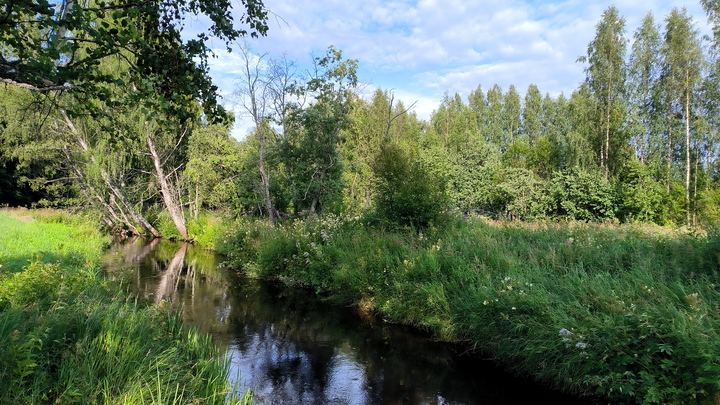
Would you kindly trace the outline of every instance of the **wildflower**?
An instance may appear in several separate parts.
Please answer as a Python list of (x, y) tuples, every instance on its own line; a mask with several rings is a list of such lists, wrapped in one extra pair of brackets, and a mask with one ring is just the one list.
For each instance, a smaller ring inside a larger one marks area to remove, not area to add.
[(564, 336), (569, 336), (574, 334), (574, 333), (564, 328), (562, 328), (559, 332), (559, 336), (563, 337)]
[(490, 302), (486, 300), (483, 302), (483, 306), (484, 305), (486, 306), (490, 304)]
[(589, 346), (586, 343), (582, 342), (577, 342), (575, 346), (578, 348), (583, 349), (587, 348)]
[(303, 256), (308, 257), (309, 255), (309, 251), (308, 253), (307, 251), (303, 253)]
[(516, 306), (515, 308), (513, 305), (512, 310), (516, 310)]

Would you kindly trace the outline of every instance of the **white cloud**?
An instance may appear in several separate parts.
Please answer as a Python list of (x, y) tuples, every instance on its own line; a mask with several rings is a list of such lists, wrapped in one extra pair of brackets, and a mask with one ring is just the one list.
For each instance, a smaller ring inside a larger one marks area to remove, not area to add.
[[(473, 1), (459, 0), (369, 0), (362, 2), (339, 0), (314, 1), (265, 0), (266, 5), (272, 12), (268, 37), (249, 40), (255, 49), (277, 57), (284, 53), (291, 59), (303, 64), (309, 62), (311, 51), (320, 56), (331, 43), (344, 51), (344, 57), (360, 60), (359, 78), (383, 89), (394, 89), (395, 94), (408, 105), (417, 100), (417, 115), (424, 119), (438, 106), (444, 92), (457, 92), (464, 96), (481, 84), (485, 91), (497, 82), (505, 91), (513, 83), (522, 95), (530, 84), (536, 84), (543, 93), (570, 95), (584, 78), (583, 65), (575, 62), (578, 57), (585, 54), (601, 15), (613, 2), (609, 0), (511, 0), (502, 2), (486, 0)], [(627, 21), (626, 30), (629, 39), (645, 14), (652, 10), (658, 24), (663, 24), (665, 15), (673, 8), (685, 5), (703, 32), (707, 32), (705, 15), (696, 1), (688, 4), (681, 0), (627, 0), (616, 6)], [(233, 55), (220, 55), (218, 59), (211, 62), (211, 72), (223, 91), (234, 88), (232, 76), (237, 70), (237, 61)]]

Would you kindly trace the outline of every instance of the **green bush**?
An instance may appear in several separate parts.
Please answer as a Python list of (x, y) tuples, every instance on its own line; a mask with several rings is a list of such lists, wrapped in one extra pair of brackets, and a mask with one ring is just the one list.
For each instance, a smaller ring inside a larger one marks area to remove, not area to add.
[(538, 217), (599, 222), (604, 220), (615, 219), (616, 203), (614, 193), (610, 183), (602, 176), (578, 170), (567, 172), (556, 172), (543, 191), (539, 200), (532, 209)]
[(376, 180), (375, 184), (377, 195), (375, 203), (377, 214), (382, 218), (392, 223), (403, 226), (426, 227), (430, 224), (438, 221), (447, 207), (448, 200), (442, 180), (431, 176), (424, 166), (417, 160), (412, 159), (400, 146), (393, 144), (388, 144), (381, 149), (375, 160), (373, 169)]

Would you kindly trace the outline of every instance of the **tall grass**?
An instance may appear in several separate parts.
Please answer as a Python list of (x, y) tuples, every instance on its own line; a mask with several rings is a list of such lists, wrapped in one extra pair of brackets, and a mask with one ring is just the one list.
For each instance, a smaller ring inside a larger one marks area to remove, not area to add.
[(180, 316), (166, 307), (146, 307), (124, 296), (116, 286), (104, 282), (99, 275), (101, 251), (106, 239), (95, 232), (91, 232), (76, 223), (41, 220), (21, 219), (0, 212), (0, 316), (0, 404), (70, 404), (74, 403), (129, 404), (248, 403), (252, 399), (245, 393), (244, 399), (234, 396), (228, 382), (228, 367), (222, 354), (212, 343), (209, 337), (183, 325)]
[(272, 277), (324, 291), (338, 301), (349, 302), (376, 313), (392, 322), (405, 323), (431, 331), (437, 338), (465, 343), (471, 350), (490, 356), (518, 374), (530, 376), (569, 393), (601, 395), (619, 403), (712, 403), (720, 390), (720, 297), (718, 269), (719, 239), (714, 236), (696, 235), (655, 228), (580, 224), (489, 224), (479, 220), (456, 221), (444, 229), (390, 231), (368, 227), (356, 219), (329, 218), (302, 223), (297, 222), (273, 229), (256, 222), (247, 223), (225, 237), (223, 247), (235, 265), (262, 277)]

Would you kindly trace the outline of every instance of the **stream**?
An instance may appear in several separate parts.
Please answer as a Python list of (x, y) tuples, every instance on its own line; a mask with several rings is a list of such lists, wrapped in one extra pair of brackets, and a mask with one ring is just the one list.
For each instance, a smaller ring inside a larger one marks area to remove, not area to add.
[(169, 302), (180, 309), (184, 321), (207, 332), (230, 359), (231, 375), (239, 389), (250, 388), (255, 392), (255, 404), (465, 404), (501, 405), (537, 403), (552, 403), (556, 405), (590, 403), (577, 398), (546, 389), (530, 381), (514, 377), (504, 372), (491, 361), (463, 354), (457, 346), (432, 341), (430, 337), (410, 328), (388, 324), (376, 319), (363, 316), (353, 309), (328, 303), (309, 291), (244, 278), (221, 267), (222, 258), (197, 246), (158, 240), (149, 241), (137, 238), (116, 243), (108, 250), (106, 277), (123, 283), (135, 294), (151, 303)]

